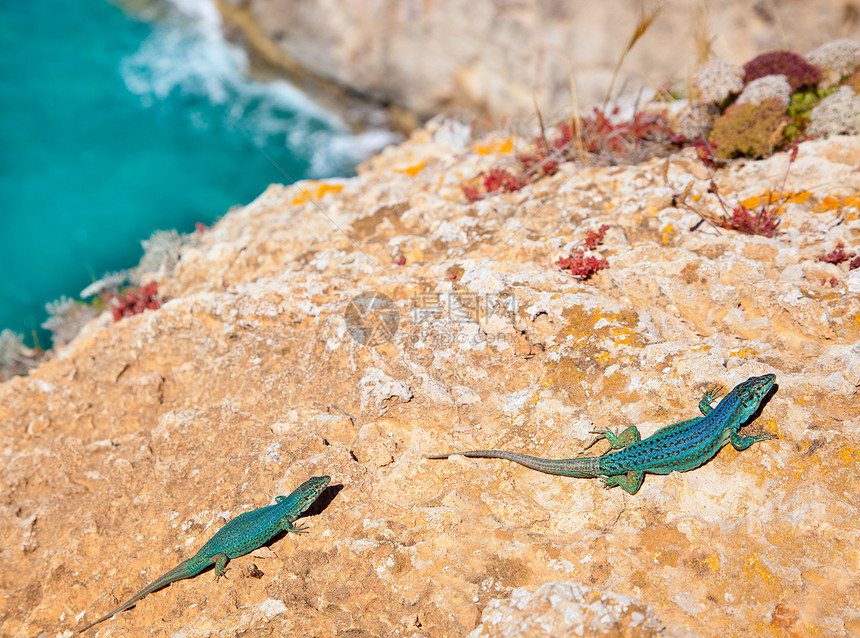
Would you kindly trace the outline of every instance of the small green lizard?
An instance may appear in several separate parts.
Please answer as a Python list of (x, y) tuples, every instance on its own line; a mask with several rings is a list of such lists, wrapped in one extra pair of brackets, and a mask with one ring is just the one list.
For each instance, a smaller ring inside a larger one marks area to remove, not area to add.
[(742, 438), (737, 432), (757, 410), (775, 382), (774, 373), (750, 378), (734, 387), (714, 409), (711, 405), (721, 394), (719, 386), (709, 389), (698, 404), (703, 416), (683, 421), (661, 428), (643, 441), (636, 426), (629, 426), (618, 436), (608, 430), (591, 432), (598, 435), (586, 449), (602, 438), (607, 439), (611, 450), (598, 457), (584, 457), (568, 459), (546, 459), (518, 453), (498, 450), (478, 450), (429, 456), (428, 459), (444, 459), (454, 454), (477, 458), (499, 458), (509, 460), (544, 473), (572, 477), (593, 478), (600, 477), (606, 488), (620, 486), (630, 494), (635, 494), (643, 483), (645, 473), (668, 474), (673, 471), (685, 472), (698, 468), (716, 455), (723, 446), (730, 441), (738, 452), (746, 449), (756, 442), (776, 438), (768, 433)]
[(195, 576), (211, 564), (215, 563), (215, 581), (221, 577), (229, 560), (246, 554), (262, 546), (280, 531), (303, 533), (306, 529), (292, 524), (299, 516), (313, 504), (330, 481), (330, 476), (311, 477), (287, 497), (277, 496), (275, 504), (241, 514), (227, 523), (192, 557), (162, 575), (120, 606), (82, 629), (81, 633), (131, 606), (146, 595), (178, 580)]

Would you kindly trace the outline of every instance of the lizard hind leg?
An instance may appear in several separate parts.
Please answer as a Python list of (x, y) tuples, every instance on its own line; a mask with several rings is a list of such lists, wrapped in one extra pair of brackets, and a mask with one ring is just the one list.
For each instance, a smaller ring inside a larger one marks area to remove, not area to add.
[(220, 553), (213, 557), (215, 564), (215, 578), (214, 576), (216, 582), (225, 574), (226, 570), (226, 566), (229, 560), (228, 556), (224, 553)]
[(624, 448), (632, 444), (640, 442), (641, 436), (636, 426), (629, 426), (617, 435), (610, 430), (598, 430), (589, 432), (597, 435), (585, 449), (592, 447), (599, 440), (605, 438), (609, 443), (611, 450)]
[(601, 477), (604, 487), (608, 489), (615, 486), (619, 486), (625, 491), (631, 494), (635, 495), (641, 486), (644, 480), (644, 472), (640, 471), (630, 471), (626, 473), (618, 475)]

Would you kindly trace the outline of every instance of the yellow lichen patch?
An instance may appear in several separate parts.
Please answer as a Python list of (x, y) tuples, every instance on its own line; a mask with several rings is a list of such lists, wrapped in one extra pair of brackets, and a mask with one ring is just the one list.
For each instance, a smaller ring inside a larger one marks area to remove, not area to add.
[(833, 210), (837, 209), (841, 207), (841, 203), (838, 197), (831, 196), (827, 196), (819, 202), (816, 206), (816, 210), (820, 212), (824, 212)]
[(605, 378), (603, 387), (605, 392), (612, 394), (630, 396), (629, 387), (629, 380), (627, 376), (619, 371), (618, 371)]
[[(641, 334), (635, 329), (638, 324), (638, 319), (633, 313), (627, 312), (613, 314), (611, 319), (612, 323), (609, 327), (609, 335), (613, 340), (615, 346), (622, 345), (642, 345)], [(634, 337), (636, 342), (634, 344)]]
[(641, 336), (637, 332), (622, 325), (623, 326), (615, 326), (610, 330), (610, 334), (614, 341), (614, 345), (630, 345), (634, 336)]
[[(544, 378), (557, 388), (565, 390), (578, 399), (587, 399), (585, 387), (590, 386), (599, 378), (604, 392), (628, 396), (628, 378), (622, 373), (617, 371), (607, 377), (603, 374), (613, 364), (629, 360), (630, 356), (626, 351), (619, 352), (616, 347), (623, 344), (642, 346), (642, 336), (636, 333), (635, 328), (638, 324), (638, 314), (630, 312), (611, 313), (595, 309), (586, 309), (581, 306), (571, 306), (562, 313), (567, 322), (557, 334), (557, 342), (561, 344), (566, 355), (561, 357), (555, 365), (548, 367)], [(588, 379), (592, 380), (588, 383), (583, 383)]]
[(817, 291), (808, 289), (802, 286), (800, 289), (801, 294), (805, 297), (822, 301), (832, 301), (840, 298), (842, 294), (840, 290)]
[(638, 324), (638, 317), (632, 312), (610, 313), (602, 313), (598, 311), (586, 311), (581, 307), (577, 306), (566, 309), (563, 314), (567, 322), (558, 334), (559, 341), (569, 337), (573, 337), (577, 345), (603, 338), (611, 338), (614, 346), (621, 345), (630, 345), (638, 337), (641, 344), (641, 337), (635, 329)]
[(733, 350), (729, 352), (729, 356), (737, 357), (742, 358), (752, 358), (757, 356), (757, 352), (751, 348), (747, 347), (745, 348), (738, 348)]
[(815, 205), (816, 212), (826, 212), (836, 210), (847, 207), (852, 207), (856, 210), (851, 211), (847, 216), (849, 221), (853, 220), (858, 218), (858, 209), (860, 209), (860, 195), (851, 195), (843, 197), (830, 195), (825, 197)]
[(847, 465), (849, 464), (853, 465), (860, 461), (860, 450), (853, 447), (844, 447), (837, 452), (837, 457)]
[(770, 588), (776, 587), (779, 583), (778, 579), (774, 575), (769, 569), (765, 567), (759, 555), (757, 554), (751, 554), (747, 559), (747, 570), (750, 576), (756, 576)]
[(713, 554), (707, 558), (703, 561), (708, 567), (711, 571), (716, 572), (720, 570), (721, 564), (720, 558), (717, 554)]
[(300, 190), (300, 193), (294, 197), (291, 203), (294, 205), (304, 203), (311, 201), (319, 200), (327, 194), (340, 192), (343, 188), (343, 184), (331, 184), (324, 182), (309, 181), (296, 184), (295, 187)]
[(661, 231), (661, 240), (664, 245), (671, 243), (674, 238), (675, 234), (675, 230), (672, 224), (667, 224)]
[(741, 205), (747, 207), (745, 208), (751, 209), (756, 207), (761, 204), (762, 199), (761, 196), (754, 196), (740, 202)]
[(808, 455), (808, 456), (804, 454), (799, 456), (794, 462), (793, 467), (795, 478), (801, 479), (801, 478), (809, 476), (813, 467), (815, 468), (819, 474), (826, 474), (828, 470), (827, 466), (823, 465), (820, 458), (816, 454)]
[(426, 165), (426, 162), (421, 162), (421, 163), (411, 166), (403, 168), (395, 168), (394, 171), (400, 173), (406, 174), (412, 177), (416, 176)]
[(484, 145), (477, 145), (473, 146), (474, 151), (480, 155), (501, 154), (505, 154), (513, 152), (513, 139), (509, 137), (504, 140), (496, 142), (492, 142)]
[(780, 204), (780, 213), (783, 204), (788, 203), (805, 203), (812, 197), (812, 193), (807, 191), (803, 191), (795, 193), (791, 192), (781, 193), (775, 193), (767, 189), (762, 195), (752, 197), (742, 201), (741, 204), (749, 209), (757, 208), (762, 205), (769, 206), (776, 204)]

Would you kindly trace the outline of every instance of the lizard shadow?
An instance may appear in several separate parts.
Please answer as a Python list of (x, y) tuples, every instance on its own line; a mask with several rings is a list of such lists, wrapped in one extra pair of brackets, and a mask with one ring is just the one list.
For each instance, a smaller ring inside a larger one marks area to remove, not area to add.
[(328, 485), (314, 502), (300, 517), (301, 518), (308, 516), (315, 516), (323, 512), (330, 504), (334, 499), (345, 487), (343, 484)]

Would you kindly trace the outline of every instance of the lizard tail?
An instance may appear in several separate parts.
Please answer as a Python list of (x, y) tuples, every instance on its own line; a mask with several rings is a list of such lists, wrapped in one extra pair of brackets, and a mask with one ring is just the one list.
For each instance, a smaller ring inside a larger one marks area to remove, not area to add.
[(471, 458), (496, 458), (508, 460), (519, 464), (534, 470), (549, 474), (577, 478), (594, 478), (601, 474), (598, 465), (599, 457), (584, 457), (569, 459), (547, 459), (518, 453), (499, 450), (474, 450), (449, 454), (428, 456), (427, 459), (445, 459), (452, 455), (457, 454)]
[(147, 595), (173, 582), (196, 575), (200, 570), (190, 570), (188, 565), (189, 561), (184, 561), (162, 575), (139, 592), (130, 599), (104, 616), (98, 619), (81, 629), (79, 633), (83, 633), (93, 626), (102, 622), (110, 618), (116, 614), (130, 607)]

